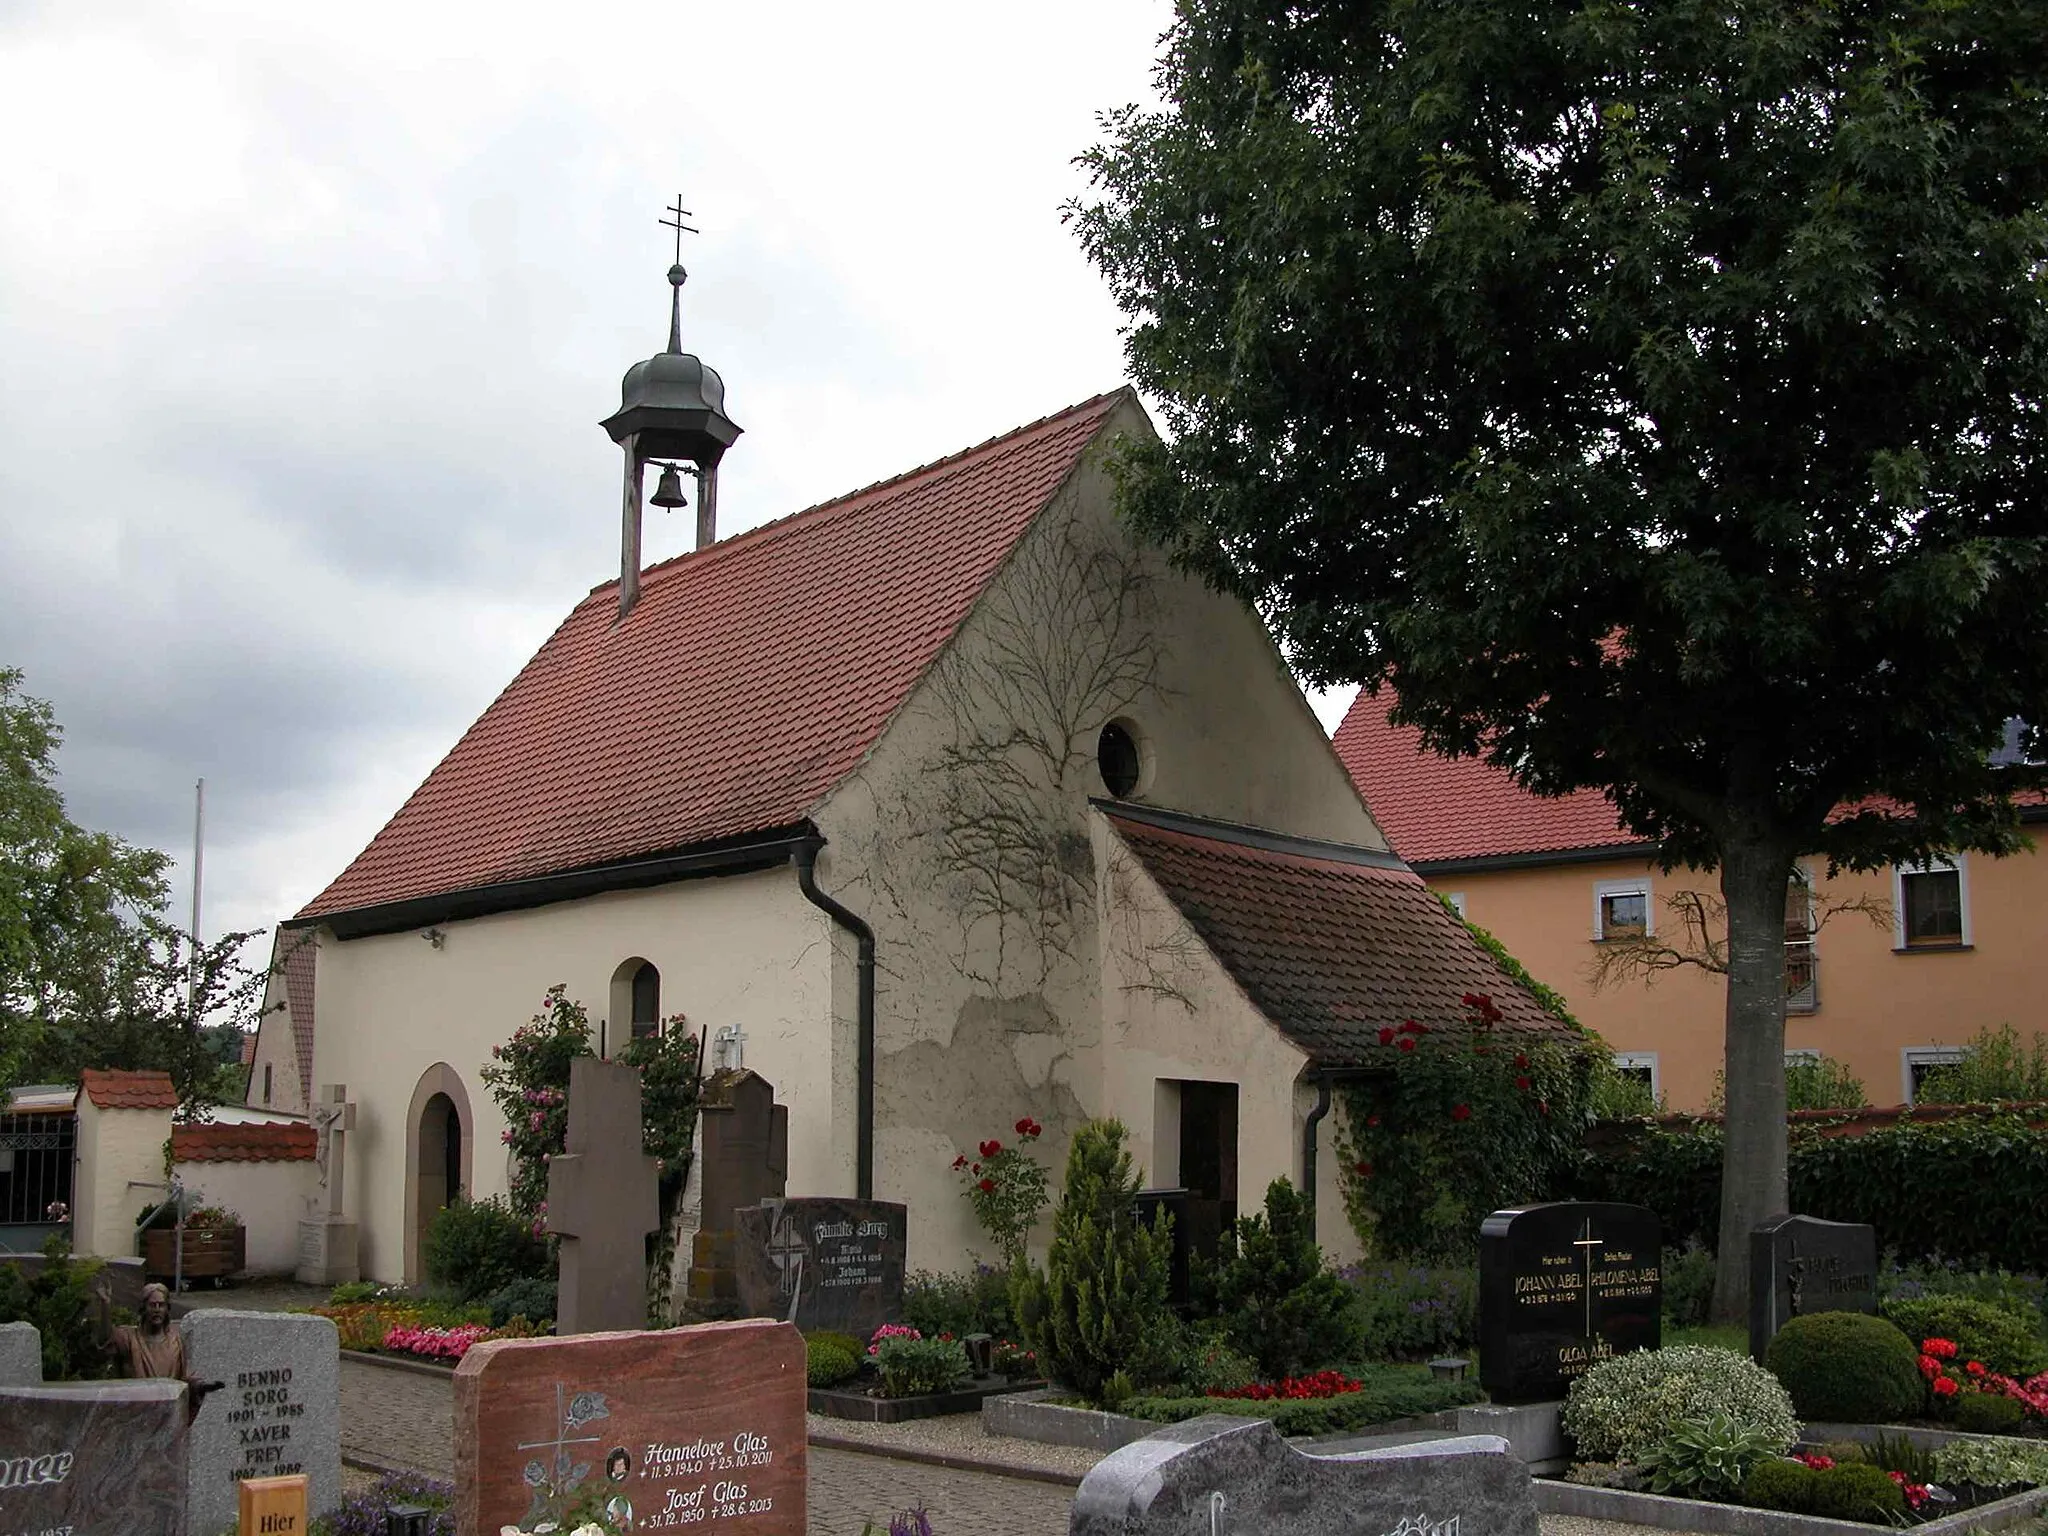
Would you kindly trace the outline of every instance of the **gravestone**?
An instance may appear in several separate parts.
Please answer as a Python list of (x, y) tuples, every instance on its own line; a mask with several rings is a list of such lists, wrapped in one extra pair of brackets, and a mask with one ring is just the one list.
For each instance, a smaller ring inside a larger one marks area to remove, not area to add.
[(348, 1100), (345, 1085), (324, 1085), (312, 1109), (312, 1120), (320, 1136), (318, 1159), (321, 1188), (319, 1213), (299, 1222), (298, 1259), (295, 1277), (298, 1283), (330, 1287), (360, 1279), (359, 1244), (356, 1224), (346, 1219), (344, 1199), (345, 1135), (355, 1129), (355, 1105)]
[(1877, 1243), (1874, 1226), (1826, 1221), (1806, 1216), (1784, 1215), (1758, 1225), (1751, 1234), (1749, 1335), (1751, 1355), (1760, 1363), (1776, 1331), (1791, 1317), (1824, 1311), (1876, 1312)]
[(0, 1323), (0, 1387), (17, 1386), (36, 1386), (42, 1384), (40, 1333), (33, 1324), (25, 1322)]
[(797, 1331), (785, 1323), (751, 1320), (654, 1331), (595, 1334), (571, 1338), (491, 1341), (471, 1348), (455, 1373), (455, 1447), (458, 1530), (491, 1533), (510, 1523), (531, 1529), (597, 1488), (619, 1528), (662, 1529), (695, 1526), (750, 1536), (802, 1536), (806, 1528), (805, 1346)]
[(793, 1322), (806, 1333), (819, 1329), (842, 1332), (866, 1341), (884, 1323), (900, 1322), (907, 1247), (907, 1210), (903, 1204), (825, 1197), (803, 1197), (768, 1201), (736, 1212), (735, 1271), (741, 1306), (747, 1315)]
[(643, 1151), (639, 1069), (593, 1057), (577, 1057), (571, 1064), (566, 1151), (549, 1162), (547, 1214), (548, 1229), (561, 1237), (556, 1332), (561, 1335), (643, 1327), (647, 1319), (645, 1237), (659, 1228), (658, 1160)]
[(1306, 1454), (1289, 1446), (1270, 1421), (1209, 1415), (1176, 1425), (1114, 1451), (1086, 1475), (1071, 1506), (1069, 1536), (1262, 1536), (1281, 1531), (1306, 1536), (1537, 1536), (1538, 1520), (1527, 1471), (1498, 1436), (1461, 1437), (1326, 1456)]
[(182, 1446), (187, 1414), (184, 1382), (156, 1379), (0, 1389), (0, 1533), (68, 1532), (70, 1536), (184, 1536), (187, 1466)]
[(331, 1320), (310, 1315), (206, 1308), (187, 1315), (181, 1323), (188, 1367), (195, 1379), (221, 1381), (224, 1387), (206, 1398), (192, 1422), (188, 1445), (190, 1523), (194, 1533), (220, 1531), (237, 1522), (239, 1480), (305, 1474), (310, 1480), (310, 1508), (316, 1516), (337, 1507), (342, 1499), (340, 1448), (340, 1365), (337, 1329)]
[(736, 1264), (737, 1211), (785, 1195), (787, 1163), (788, 1109), (774, 1103), (774, 1086), (749, 1068), (720, 1069), (704, 1080), (700, 1091), (699, 1124), (702, 1134), (701, 1226), (693, 1238), (687, 1297), (701, 1309), (736, 1309), (739, 1299)]
[(1482, 1386), (1496, 1403), (1524, 1403), (1562, 1398), (1571, 1382), (1598, 1360), (1637, 1349), (1656, 1349), (1661, 1341), (1661, 1230), (1657, 1214), (1640, 1206), (1610, 1203), (1560, 1202), (1494, 1212), (1482, 1225), (1480, 1246), (1479, 1341)]

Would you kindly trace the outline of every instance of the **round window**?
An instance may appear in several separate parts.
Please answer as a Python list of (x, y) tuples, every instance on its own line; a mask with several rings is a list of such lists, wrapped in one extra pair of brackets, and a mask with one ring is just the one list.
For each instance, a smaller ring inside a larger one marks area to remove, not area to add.
[(1103, 727), (1099, 737), (1097, 755), (1099, 772), (1104, 786), (1113, 798), (1126, 798), (1136, 790), (1141, 776), (1141, 758), (1139, 746), (1131, 728), (1122, 722), (1113, 721)]

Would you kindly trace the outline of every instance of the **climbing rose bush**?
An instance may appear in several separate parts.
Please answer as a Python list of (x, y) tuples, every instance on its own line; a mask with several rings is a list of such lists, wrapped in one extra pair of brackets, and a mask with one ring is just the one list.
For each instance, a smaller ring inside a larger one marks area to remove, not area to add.
[(994, 1137), (979, 1143), (974, 1158), (962, 1153), (951, 1163), (979, 1224), (995, 1244), (1005, 1265), (1012, 1268), (1023, 1261), (1029, 1236), (1048, 1199), (1046, 1171), (1026, 1149), (1043, 1135), (1043, 1126), (1028, 1115), (1017, 1120), (1012, 1130), (1017, 1142), (1008, 1145)]
[(481, 1077), (508, 1125), (500, 1139), (510, 1148), (514, 1163), (509, 1199), (514, 1209), (531, 1223), (537, 1235), (544, 1230), (548, 1161), (564, 1149), (567, 1129), (567, 1098), (571, 1061), (593, 1053), (589, 1020), (584, 1006), (568, 997), (562, 984), (550, 987), (538, 1012), (502, 1045), (492, 1047), (493, 1060), (482, 1069)]

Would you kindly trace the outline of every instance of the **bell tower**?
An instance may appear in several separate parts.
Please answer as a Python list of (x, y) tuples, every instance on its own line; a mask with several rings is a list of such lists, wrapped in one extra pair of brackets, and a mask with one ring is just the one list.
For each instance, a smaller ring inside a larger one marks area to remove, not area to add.
[(723, 380), (713, 369), (680, 347), (680, 292), (688, 276), (680, 261), (681, 234), (698, 232), (683, 221), (691, 216), (678, 199), (661, 223), (676, 231), (676, 258), (667, 275), (672, 288), (670, 335), (667, 350), (631, 367), (623, 378), (621, 409), (601, 424), (625, 453), (619, 617), (623, 620), (639, 596), (644, 470), (650, 462), (659, 463), (662, 470), (652, 503), (669, 510), (687, 504), (679, 477), (686, 463), (696, 479), (698, 508), (696, 548), (702, 549), (716, 540), (716, 479), (718, 462), (742, 431), (725, 413)]

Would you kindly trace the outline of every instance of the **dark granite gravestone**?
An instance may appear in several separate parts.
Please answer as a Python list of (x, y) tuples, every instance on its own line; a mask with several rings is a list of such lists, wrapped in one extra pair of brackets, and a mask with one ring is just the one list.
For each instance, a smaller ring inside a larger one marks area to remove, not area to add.
[(186, 1390), (183, 1382), (157, 1379), (0, 1389), (0, 1533), (68, 1532), (70, 1536), (183, 1536), (187, 1470), (185, 1450)]
[(735, 1267), (736, 1211), (784, 1196), (787, 1170), (788, 1114), (786, 1106), (775, 1105), (773, 1085), (750, 1069), (731, 1068), (712, 1073), (701, 1086), (699, 1107), (702, 1144), (701, 1225), (693, 1240), (687, 1296), (701, 1309), (736, 1308), (739, 1294)]
[(1069, 1536), (1266, 1536), (1278, 1532), (1307, 1536), (1537, 1536), (1538, 1522), (1527, 1470), (1497, 1436), (1462, 1437), (1330, 1456), (1308, 1455), (1289, 1446), (1270, 1422), (1210, 1414), (1166, 1429), (1114, 1451), (1086, 1475), (1071, 1506)]
[(747, 1315), (793, 1322), (805, 1332), (821, 1329), (842, 1332), (866, 1341), (881, 1324), (900, 1321), (907, 1247), (907, 1211), (903, 1204), (825, 1197), (801, 1197), (766, 1201), (736, 1212), (735, 1268), (741, 1308)]
[(657, 1159), (643, 1152), (639, 1069), (589, 1056), (572, 1060), (565, 1150), (548, 1163), (548, 1230), (561, 1236), (556, 1331), (558, 1336), (641, 1327), (647, 1320), (645, 1237), (659, 1228)]
[(1559, 1202), (1493, 1212), (1481, 1226), (1479, 1328), (1482, 1385), (1495, 1402), (1524, 1403), (1562, 1398), (1571, 1381), (1598, 1360), (1637, 1349), (1656, 1349), (1661, 1341), (1661, 1230), (1657, 1214), (1643, 1207), (1611, 1203)]
[(1825, 1311), (1876, 1312), (1877, 1247), (1874, 1226), (1826, 1221), (1806, 1216), (1784, 1215), (1758, 1225), (1751, 1234), (1749, 1335), (1751, 1355), (1760, 1363), (1773, 1336), (1791, 1317)]

